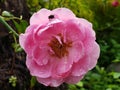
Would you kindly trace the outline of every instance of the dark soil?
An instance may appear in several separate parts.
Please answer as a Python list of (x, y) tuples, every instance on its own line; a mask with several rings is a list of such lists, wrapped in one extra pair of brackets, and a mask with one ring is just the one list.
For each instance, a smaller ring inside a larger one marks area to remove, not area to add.
[[(25, 53), (23, 53), (25, 52), (15, 53), (13, 48), (12, 47), (12, 39), (11, 35), (7, 35), (7, 36), (0, 38), (0, 90), (23, 90), (23, 88), (29, 87), (30, 77), (29, 72), (26, 67), (25, 64)], [(14, 89), (9, 82), (9, 78), (12, 76), (16, 76), (17, 78), (17, 85)]]
[[(56, 88), (48, 87), (45, 86), (38, 83), (37, 82), (33, 88), (30, 87), (30, 84), (31, 76), (25, 64), (26, 58), (25, 60), (26, 55), (24, 51), (15, 53), (13, 46), (12, 48), (12, 43), (14, 43), (13, 35), (11, 33), (10, 35), (8, 31), (0, 22), (0, 90), (67, 90), (67, 86), (66, 84), (62, 84), (62, 85)], [(26, 20), (28, 20), (30, 16), (29, 11), (29, 10), (26, 5), (25, 0), (4, 0), (0, 1), (0, 13), (5, 10), (9, 11), (16, 16), (24, 15), (23, 16), (23, 18)], [(13, 76), (17, 77), (16, 87), (13, 87), (10, 82), (9, 84), (9, 79), (12, 75)], [(14, 29), (14, 25), (13, 27), (12, 22), (9, 22), (9, 23)]]

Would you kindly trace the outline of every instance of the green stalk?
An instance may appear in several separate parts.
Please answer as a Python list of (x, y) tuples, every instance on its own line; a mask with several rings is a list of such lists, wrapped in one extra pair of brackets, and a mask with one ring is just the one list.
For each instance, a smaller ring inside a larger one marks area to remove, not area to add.
[(6, 28), (10, 31), (13, 31), (11, 32), (17, 36), (19, 36), (12, 28), (3, 18), (4, 17), (0, 16), (0, 23), (4, 24)]

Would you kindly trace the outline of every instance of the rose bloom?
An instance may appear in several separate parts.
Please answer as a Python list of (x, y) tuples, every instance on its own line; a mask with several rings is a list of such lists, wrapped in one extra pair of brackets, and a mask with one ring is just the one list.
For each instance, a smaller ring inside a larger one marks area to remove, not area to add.
[(26, 64), (28, 69), (30, 70), (30, 75), (35, 76), (38, 81), (46, 86), (49, 86), (56, 87), (63, 83), (74, 84), (80, 81), (88, 71), (95, 67), (97, 60), (99, 56), (100, 50), (99, 46), (96, 42), (95, 32), (92, 28), (92, 24), (86, 20), (82, 18), (77, 18), (73, 13), (73, 12), (66, 8), (59, 8), (52, 10), (42, 9), (36, 13), (34, 13), (30, 19), (30, 24), (27, 28), (24, 34), (20, 34), (20, 36), (19, 41), (21, 46), (25, 51), (27, 55), (26, 60)]

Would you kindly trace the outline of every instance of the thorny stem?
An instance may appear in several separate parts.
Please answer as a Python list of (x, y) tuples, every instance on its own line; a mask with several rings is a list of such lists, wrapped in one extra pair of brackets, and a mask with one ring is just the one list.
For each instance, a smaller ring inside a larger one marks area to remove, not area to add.
[(12, 28), (9, 24), (8, 26), (8, 23), (4, 20), (2, 16), (0, 16), (0, 23), (4, 24), (9, 31), (13, 31), (11, 32), (17, 36), (19, 36)]

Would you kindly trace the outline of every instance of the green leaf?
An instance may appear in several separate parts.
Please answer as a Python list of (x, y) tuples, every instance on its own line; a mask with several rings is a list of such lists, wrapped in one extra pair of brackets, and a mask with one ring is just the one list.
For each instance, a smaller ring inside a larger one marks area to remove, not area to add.
[(76, 84), (76, 85), (80, 87), (83, 87), (83, 82), (81, 81)]
[(13, 49), (14, 47), (15, 52), (21, 52), (23, 50), (20, 45), (21, 44), (13, 43), (12, 44)]
[(107, 88), (106, 90), (113, 90), (111, 88)]
[(31, 87), (34, 87), (36, 83), (36, 79), (37, 78), (33, 77), (31, 79)]
[(113, 78), (116, 79), (120, 77), (120, 73), (116, 72), (113, 73)]
[(28, 25), (27, 21), (23, 20), (20, 20), (20, 23), (19, 23), (14, 20), (13, 21), (14, 23), (16, 28), (19, 33), (24, 33), (26, 28)]
[(69, 84), (68, 88), (70, 88), (67, 90), (77, 90), (77, 87), (75, 85)]

